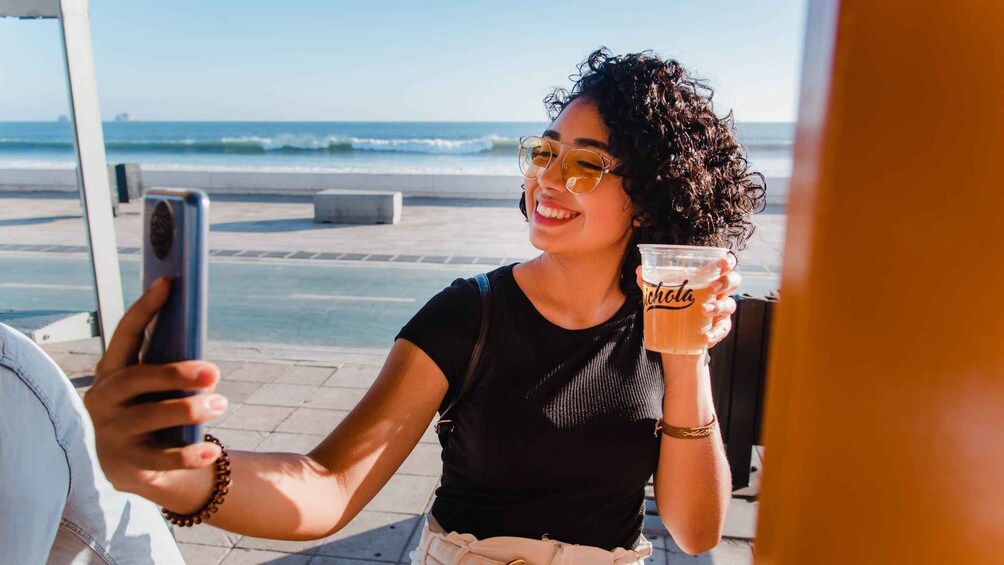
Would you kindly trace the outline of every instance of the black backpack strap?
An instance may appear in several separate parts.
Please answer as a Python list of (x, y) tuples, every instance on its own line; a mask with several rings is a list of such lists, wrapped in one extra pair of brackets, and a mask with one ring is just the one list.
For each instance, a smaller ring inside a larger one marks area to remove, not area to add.
[(481, 324), (478, 339), (474, 347), (467, 366), (461, 380), (461, 384), (457, 394), (447, 408), (442, 412), (440, 420), (435, 424), (435, 432), (440, 433), (450, 433), (455, 427), (454, 422), (447, 417), (449, 413), (469, 390), (473, 383), (473, 377), (479, 363), (488, 332), (489, 320), (491, 309), (491, 292), (489, 280), (485, 274), (481, 273), (475, 276), (480, 291), (481, 315)]

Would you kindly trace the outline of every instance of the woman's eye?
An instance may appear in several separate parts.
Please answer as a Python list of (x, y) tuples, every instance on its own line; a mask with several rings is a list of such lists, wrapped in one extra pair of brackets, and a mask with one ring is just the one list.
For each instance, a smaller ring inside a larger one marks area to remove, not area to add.
[(598, 171), (603, 170), (601, 166), (591, 162), (585, 161), (578, 161), (579, 166), (585, 169), (594, 171)]

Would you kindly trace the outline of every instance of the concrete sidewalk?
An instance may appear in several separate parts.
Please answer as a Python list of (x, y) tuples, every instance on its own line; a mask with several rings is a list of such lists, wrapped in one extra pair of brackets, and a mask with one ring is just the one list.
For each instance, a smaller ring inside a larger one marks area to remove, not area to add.
[[(515, 194), (511, 201), (487, 200), (405, 199), (401, 223), (393, 225), (346, 225), (314, 224), (312, 202), (305, 197), (215, 197), (211, 204), (210, 251), (216, 253), (235, 251), (285, 252), (282, 257), (303, 253), (309, 255), (324, 253), (347, 255), (339, 260), (404, 260), (444, 263), (455, 257), (465, 257), (469, 262), (482, 257), (518, 260), (531, 258), (539, 252), (528, 243), (526, 223), (517, 206)], [(0, 246), (31, 245), (33, 253), (56, 246), (79, 247), (85, 245), (84, 228), (78, 198), (62, 193), (0, 193)], [(775, 208), (755, 217), (756, 231), (747, 249), (739, 253), (741, 273), (777, 276), (780, 268), (786, 217)], [(142, 209), (139, 200), (119, 206), (119, 214), (114, 221), (120, 250), (138, 251), (142, 231)]]
[[(526, 240), (526, 226), (514, 202), (407, 199), (400, 225), (338, 226), (312, 224), (312, 206), (308, 199), (269, 197), (253, 199), (218, 198), (213, 201), (210, 248), (216, 252), (235, 251), (227, 260), (254, 260), (296, 258), (296, 254), (333, 254), (331, 261), (369, 261), (449, 264), (459, 258), (473, 264), (489, 258), (504, 262), (532, 257), (536, 253)], [(218, 390), (231, 400), (227, 413), (209, 427), (231, 449), (306, 452), (328, 434), (358, 402), (378, 374), (384, 352), (243, 343), (211, 343), (209, 358), (220, 366), (222, 377)], [(440, 449), (431, 428), (390, 482), (346, 529), (327, 539), (305, 542), (285, 542), (234, 535), (209, 526), (175, 530), (188, 563), (406, 563), (417, 541), (421, 518), (430, 506), (441, 468)], [(0, 253), (86, 252), (79, 202), (64, 195), (0, 194)], [(725, 540), (713, 552), (697, 557), (683, 555), (654, 518), (646, 528), (657, 549), (651, 563), (750, 563), (756, 504), (737, 497), (730, 508)], [(756, 234), (748, 249), (740, 254), (740, 271), (748, 278), (775, 281), (780, 268), (785, 216), (775, 213), (758, 216)], [(99, 351), (97, 340), (46, 346), (82, 394), (91, 382)], [(115, 222), (121, 253), (135, 253), (142, 229), (139, 203), (122, 205)]]

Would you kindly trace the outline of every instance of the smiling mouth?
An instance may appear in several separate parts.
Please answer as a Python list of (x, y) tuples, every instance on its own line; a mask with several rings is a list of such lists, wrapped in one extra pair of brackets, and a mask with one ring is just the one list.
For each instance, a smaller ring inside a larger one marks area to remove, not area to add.
[(558, 209), (549, 207), (545, 204), (538, 202), (536, 209), (536, 213), (545, 218), (556, 220), (567, 220), (572, 219), (580, 215), (580, 213), (571, 211)]

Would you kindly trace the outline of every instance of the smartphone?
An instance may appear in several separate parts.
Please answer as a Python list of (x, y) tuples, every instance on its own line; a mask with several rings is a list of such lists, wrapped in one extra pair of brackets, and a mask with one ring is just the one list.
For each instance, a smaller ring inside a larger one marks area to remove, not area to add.
[[(142, 284), (144, 291), (161, 277), (167, 276), (172, 283), (169, 297), (148, 329), (140, 359), (142, 363), (163, 364), (203, 358), (207, 326), (208, 268), (208, 229), (209, 199), (204, 191), (193, 189), (154, 188), (146, 191), (143, 198), (143, 241)], [(202, 425), (189, 425), (164, 429), (153, 433), (155, 439), (166, 446), (179, 447), (202, 441)], [(191, 396), (199, 392), (175, 390), (141, 395), (136, 401), (145, 402)]]

